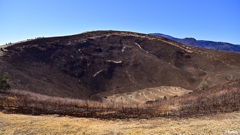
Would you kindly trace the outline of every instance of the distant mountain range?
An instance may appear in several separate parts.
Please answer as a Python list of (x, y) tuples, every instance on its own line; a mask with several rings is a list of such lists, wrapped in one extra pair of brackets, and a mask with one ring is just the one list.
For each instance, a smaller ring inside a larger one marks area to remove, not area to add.
[(152, 33), (151, 35), (159, 36), (164, 37), (177, 42), (191, 46), (203, 48), (216, 50), (220, 50), (236, 52), (240, 52), (240, 45), (233, 44), (224, 42), (218, 42), (202, 40), (197, 40), (194, 38), (182, 38), (184, 39), (174, 37), (167, 35), (159, 33)]

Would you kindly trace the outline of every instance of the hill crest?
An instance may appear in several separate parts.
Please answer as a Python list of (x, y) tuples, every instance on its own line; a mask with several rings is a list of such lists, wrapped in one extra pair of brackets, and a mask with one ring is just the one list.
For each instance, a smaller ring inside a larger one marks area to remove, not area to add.
[(1, 74), (8, 74), (11, 78), (11, 84), (12, 88), (27, 90), (43, 94), (62, 97), (66, 97), (88, 99), (92, 96), (103, 92), (107, 92), (114, 94), (137, 91), (141, 89), (163, 86), (171, 86), (180, 87), (191, 90), (200, 90), (209, 88), (216, 85), (228, 82), (226, 78), (235, 79), (239, 79), (240, 73), (240, 64), (238, 63), (240, 59), (240, 54), (202, 49), (188, 46), (182, 44), (165, 38), (150, 35), (131, 32), (113, 31), (94, 31), (76, 35), (47, 38), (41, 38), (14, 44), (3, 48), (2, 55), (0, 58), (0, 70)]

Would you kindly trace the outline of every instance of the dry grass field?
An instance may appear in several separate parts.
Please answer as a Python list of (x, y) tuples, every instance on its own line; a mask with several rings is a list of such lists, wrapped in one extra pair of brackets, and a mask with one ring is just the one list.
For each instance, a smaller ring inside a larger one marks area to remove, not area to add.
[(109, 134), (114, 135), (138, 135), (145, 134), (149, 135), (168, 134), (185, 134), (204, 135), (213, 134), (217, 135), (226, 134), (236, 135), (240, 134), (240, 112), (232, 112), (234, 113), (220, 114), (213, 116), (206, 116), (195, 118), (182, 119), (180, 118), (165, 118), (143, 119), (137, 119), (115, 120), (104, 120), (91, 118), (87, 118), (63, 117), (59, 117), (56, 115), (48, 115), (36, 116), (13, 114), (8, 114), (0, 113), (0, 134), (13, 135), (17, 135), (21, 134), (28, 135), (33, 135), (37, 134), (41, 135), (50, 134), (54, 135), (57, 134), (66, 134), (89, 135), (104, 135)]

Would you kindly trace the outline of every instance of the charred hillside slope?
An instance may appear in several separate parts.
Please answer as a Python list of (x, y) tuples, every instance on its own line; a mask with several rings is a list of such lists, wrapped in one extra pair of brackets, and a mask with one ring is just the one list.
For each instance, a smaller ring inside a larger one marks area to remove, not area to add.
[(198, 90), (207, 89), (213, 86), (240, 78), (240, 53), (233, 53), (221, 51), (207, 50), (188, 46), (160, 37), (130, 32), (112, 31), (94, 31), (70, 36), (46, 38), (41, 38), (14, 44), (8, 46), (2, 47), (0, 59), (0, 72), (9, 76), (11, 88), (22, 89), (52, 96), (68, 97), (75, 98), (87, 99), (96, 94), (104, 92), (108, 92), (112, 94), (128, 92), (150, 87), (167, 86), (175, 86), (193, 90)]

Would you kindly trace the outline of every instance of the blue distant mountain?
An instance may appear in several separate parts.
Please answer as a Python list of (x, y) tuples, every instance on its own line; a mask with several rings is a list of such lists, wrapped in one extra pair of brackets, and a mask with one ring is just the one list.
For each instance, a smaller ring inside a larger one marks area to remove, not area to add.
[(159, 33), (152, 33), (151, 35), (164, 37), (177, 42), (191, 46), (203, 48), (209, 49), (220, 50), (236, 52), (240, 52), (240, 45), (239, 45), (223, 42), (208, 41), (204, 40), (197, 40), (194, 38), (182, 38), (184, 39), (174, 37), (167, 35)]

